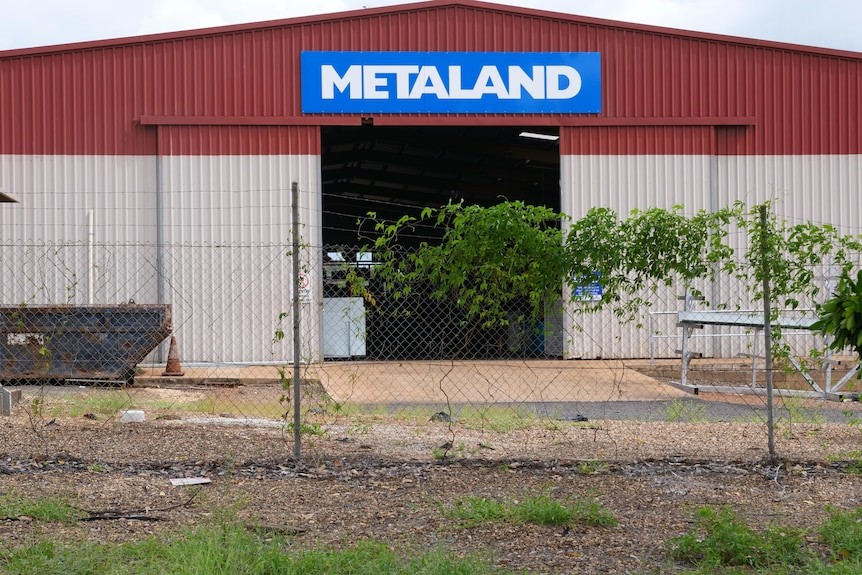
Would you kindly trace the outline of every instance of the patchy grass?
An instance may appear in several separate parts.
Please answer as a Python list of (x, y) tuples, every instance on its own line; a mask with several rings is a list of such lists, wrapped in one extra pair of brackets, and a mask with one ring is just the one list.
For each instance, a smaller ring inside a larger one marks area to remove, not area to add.
[(792, 573), (826, 575), (848, 575), (862, 573), (862, 508), (843, 512), (831, 507), (827, 509), (829, 518), (815, 530), (826, 549), (825, 556), (808, 543), (810, 538), (805, 531), (773, 525), (760, 532), (753, 531), (734, 511), (727, 507), (716, 508), (707, 506), (698, 509), (695, 515), (695, 527), (685, 535), (671, 539), (667, 542), (670, 558), (697, 567), (695, 573), (734, 573), (745, 574)]
[(842, 512), (833, 507), (828, 507), (827, 511), (829, 515), (828, 519), (820, 526), (819, 533), (824, 542), (828, 545), (832, 552), (832, 559), (837, 561), (854, 558), (858, 561), (862, 561), (862, 507), (852, 511)]
[(579, 473), (583, 475), (596, 475), (605, 474), (610, 471), (610, 466), (607, 462), (596, 460), (580, 461), (577, 466)]
[(658, 411), (664, 421), (671, 422), (703, 422), (707, 420), (707, 410), (706, 406), (688, 401), (683, 401), (678, 399), (674, 399), (667, 404)]
[(487, 406), (489, 407), (466, 407), (458, 411), (456, 419), (463, 424), (466, 428), (492, 431), (504, 433), (534, 427), (540, 419), (535, 414), (523, 408), (513, 407)]
[(382, 575), (490, 575), (504, 572), (479, 557), (458, 557), (442, 548), (415, 553), (408, 550), (399, 552), (382, 543), (363, 541), (342, 549), (299, 549), (284, 537), (250, 531), (238, 525), (201, 527), (166, 539), (151, 538), (142, 542), (118, 544), (89, 543), (66, 545), (46, 540), (15, 548), (0, 550), (0, 570), (9, 575), (39, 574), (44, 575), (80, 575), (96, 573), (110, 573), (114, 575), (154, 575), (166, 573), (173, 575), (217, 575), (226, 574), (261, 575), (325, 573), (329, 575), (353, 575), (359, 573), (372, 573)]
[(759, 568), (775, 565), (798, 565), (804, 562), (808, 557), (801, 533), (796, 530), (771, 528), (763, 533), (754, 532), (732, 509), (725, 507), (716, 508), (707, 506), (699, 509), (695, 515), (696, 528), (684, 535), (670, 540), (668, 544), (672, 558), (705, 569), (715, 569), (741, 566)]
[(23, 518), (27, 518), (38, 521), (53, 522), (73, 523), (87, 515), (73, 506), (66, 500), (46, 497), (35, 498), (28, 498), (12, 493), (0, 495), (0, 518), (8, 518), (16, 520)]
[(823, 412), (822, 408), (815, 406), (810, 406), (804, 399), (791, 396), (779, 396), (779, 400), (778, 405), (786, 410), (786, 413), (782, 419), (784, 419), (791, 423), (809, 423), (821, 425), (828, 421)]
[(594, 498), (583, 500), (568, 497), (562, 500), (555, 499), (547, 492), (532, 494), (519, 499), (503, 501), (477, 497), (467, 497), (456, 499), (452, 507), (441, 507), (445, 515), (456, 519), (465, 527), (472, 527), (486, 523), (509, 522), (519, 524), (529, 523), (541, 525), (564, 526), (579, 524), (608, 527), (615, 527), (618, 521)]

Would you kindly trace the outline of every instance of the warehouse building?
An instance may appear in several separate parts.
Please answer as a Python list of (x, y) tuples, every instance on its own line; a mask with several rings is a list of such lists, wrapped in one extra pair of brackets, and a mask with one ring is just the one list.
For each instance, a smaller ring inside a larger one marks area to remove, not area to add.
[[(0, 292), (8, 303), (171, 303), (185, 361), (213, 363), (260, 363), (292, 360), (292, 338), (272, 342), (279, 314), (290, 309), (292, 271), (285, 249), (290, 240), (291, 183), (299, 184), (303, 244), (304, 359), (319, 359), (332, 335), (320, 329), (325, 295), (324, 245), (356, 245), (356, 219), (371, 210), (385, 216), (456, 200), (488, 205), (502, 198), (546, 205), (578, 218), (592, 206), (608, 206), (623, 214), (634, 208), (681, 205), (689, 212), (777, 198), (790, 218), (826, 222), (858, 234), (862, 169), (862, 54), (640, 25), (464, 0), (434, 0), (415, 4), (167, 34), (0, 52), (0, 185), (19, 201), (0, 205)], [(622, 327), (545, 342), (549, 355), (569, 357), (644, 357), (649, 353), (643, 331)]]

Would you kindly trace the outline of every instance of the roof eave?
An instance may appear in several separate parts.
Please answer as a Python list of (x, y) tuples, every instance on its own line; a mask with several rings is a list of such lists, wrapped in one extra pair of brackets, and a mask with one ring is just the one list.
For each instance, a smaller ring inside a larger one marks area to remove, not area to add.
[(0, 58), (30, 56), (50, 53), (76, 51), (114, 47), (243, 32), (316, 23), (335, 20), (347, 20), (385, 14), (416, 12), (445, 7), (465, 7), (503, 13), (517, 14), (637, 32), (642, 32), (732, 44), (807, 53), (826, 56), (856, 59), (862, 59), (862, 52), (825, 48), (712, 33), (685, 30), (659, 26), (624, 22), (594, 17), (582, 16), (544, 10), (511, 6), (477, 0), (428, 0), (411, 3), (265, 21), (127, 37), (0, 51)]

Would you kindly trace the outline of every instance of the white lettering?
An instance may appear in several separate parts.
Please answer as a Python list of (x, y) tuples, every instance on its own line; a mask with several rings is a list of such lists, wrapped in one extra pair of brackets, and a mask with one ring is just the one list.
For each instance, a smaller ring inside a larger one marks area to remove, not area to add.
[(445, 85), (436, 67), (430, 66), (422, 66), (414, 83), (409, 95), (409, 99), (419, 99), (425, 94), (435, 95), (439, 99), (448, 99), (449, 95)]
[(336, 92), (348, 95), (351, 100), (421, 99), (425, 96), (432, 96), (440, 100), (448, 99), (477, 100), (486, 95), (494, 96), (499, 99), (522, 99), (524, 92), (534, 99), (572, 99), (582, 90), (582, 77), (574, 67), (562, 65), (532, 66), (529, 72), (520, 66), (508, 66), (508, 83), (504, 81), (499, 69), (495, 66), (487, 65), (482, 67), (471, 89), (464, 88), (461, 65), (448, 66), (448, 75), (445, 80), (435, 65), (351, 65), (342, 76), (330, 65), (321, 65), (321, 99), (332, 100), (336, 97)]
[(532, 77), (527, 74), (520, 66), (509, 66), (509, 97), (512, 99), (520, 99), (522, 87), (534, 99), (545, 99), (545, 71), (543, 66), (532, 66)]
[(483, 66), (479, 74), (473, 89), (475, 97), (479, 98), (485, 94), (495, 95), (501, 99), (510, 97), (498, 69), (494, 66)]
[[(573, 68), (569, 66), (557, 66), (549, 65), (547, 68), (547, 99), (570, 99), (577, 95), (581, 90), (582, 82), (580, 74)], [(566, 86), (562, 86), (561, 78), (566, 80)]]
[(350, 66), (343, 76), (339, 76), (334, 67), (330, 65), (323, 65), (321, 68), (321, 78), (322, 82), (321, 95), (322, 99), (334, 99), (335, 95), (335, 88), (342, 94), (349, 88), (349, 95), (350, 99), (361, 99), (362, 95), (362, 66), (354, 65)]
[(420, 67), (412, 65), (395, 65), (390, 67), (393, 71), (396, 77), (396, 97), (399, 99), (406, 99), (410, 98), (410, 75), (418, 73)]
[(388, 78), (385, 74), (390, 71), (391, 66), (380, 66), (368, 65), (363, 67), (363, 99), (389, 99), (389, 91), (381, 88), (388, 88)]
[(449, 66), (448, 69), (449, 73), (448, 77), (449, 81), (449, 94), (451, 99), (477, 99), (481, 96), (476, 96), (472, 90), (465, 90), (462, 85), (461, 66)]

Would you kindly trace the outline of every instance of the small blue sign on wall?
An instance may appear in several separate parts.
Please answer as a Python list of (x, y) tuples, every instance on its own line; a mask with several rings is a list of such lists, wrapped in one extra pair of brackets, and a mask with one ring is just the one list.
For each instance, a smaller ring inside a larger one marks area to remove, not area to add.
[(301, 52), (302, 113), (419, 113), (442, 114), (561, 114), (601, 112), (601, 77), (600, 54), (593, 52), (556, 53), (405, 52), (306, 52)]
[(580, 278), (573, 290), (573, 300), (585, 302), (588, 301), (594, 302), (601, 301), (603, 296), (603, 287), (600, 281), (602, 275), (598, 272), (594, 272), (588, 276)]

